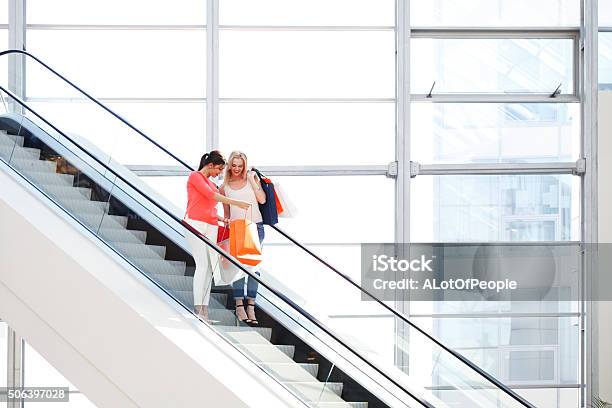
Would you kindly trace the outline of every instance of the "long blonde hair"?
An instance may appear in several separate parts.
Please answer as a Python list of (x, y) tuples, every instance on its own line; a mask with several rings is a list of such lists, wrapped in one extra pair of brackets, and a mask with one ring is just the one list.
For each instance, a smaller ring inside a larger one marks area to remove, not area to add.
[(241, 159), (243, 162), (243, 169), (241, 175), (242, 179), (246, 179), (248, 169), (247, 168), (247, 155), (240, 151), (233, 151), (230, 155), (228, 159), (225, 171), (223, 183), (225, 186), (229, 183), (231, 175), (231, 166), (234, 159)]

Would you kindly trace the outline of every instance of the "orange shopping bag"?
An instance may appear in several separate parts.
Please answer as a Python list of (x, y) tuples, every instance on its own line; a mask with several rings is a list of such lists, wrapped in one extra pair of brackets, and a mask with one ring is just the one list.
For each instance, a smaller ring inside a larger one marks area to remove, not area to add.
[(274, 196), (275, 198), (276, 210), (277, 208), (277, 214), (280, 216), (284, 211), (281, 201), (278, 195), (275, 190)]
[(256, 266), (261, 262), (262, 258), (261, 246), (259, 242), (256, 224), (249, 220), (245, 219), (237, 219), (230, 222), (230, 254), (240, 261), (243, 264), (251, 266)]

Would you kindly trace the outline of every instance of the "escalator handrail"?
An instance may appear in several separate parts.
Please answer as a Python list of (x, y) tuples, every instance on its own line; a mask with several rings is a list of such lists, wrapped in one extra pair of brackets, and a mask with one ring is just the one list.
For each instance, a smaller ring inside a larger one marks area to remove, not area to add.
[[(131, 183), (112, 168), (108, 166), (88, 151), (72, 138), (64, 133), (11, 92), (0, 85), (0, 91), (4, 92), (22, 106), (48, 125), (55, 131), (76, 146), (114, 176), (124, 182), (128, 186), (176, 222), (184, 227), (221, 256), (225, 257), (236, 267), (253, 279), (295, 310), (336, 342), (356, 356), (382, 376), (397, 387), (402, 390), (418, 403), (427, 408), (436, 408), (431, 403), (408, 390), (383, 370), (363, 356), (352, 347), (335, 335), (322, 323), (315, 317), (298, 305), (292, 300), (262, 280), (254, 273), (250, 271), (229, 254), (215, 244), (185, 221), (180, 219), (169, 210), (159, 204), (152, 198)], [(161, 286), (156, 282), (147, 277), (159, 288), (172, 298), (178, 302), (176, 298), (170, 294)], [(195, 315), (194, 311), (189, 309), (179, 301), (181, 305), (191, 313)], [(144, 273), (137, 268), (138, 271), (146, 277)]]
[[(278, 232), (311, 256), (379, 304), (397, 318), (416, 330), (438, 346), (453, 356), (500, 389), (516, 401), (526, 407), (535, 408), (532, 404), (519, 395), (493, 376), (482, 369), (461, 354), (448, 347), (412, 322), (396, 310), (374, 296), (346, 275), (314, 253), (277, 226), (271, 226)], [(50, 126), (84, 151), (100, 164), (109, 170), (124, 182), (180, 224), (184, 226), (220, 254), (226, 257), (239, 268), (303, 314), (324, 331), (345, 346), (354, 353), (359, 356), (352, 348), (347, 346), (324, 328), (320, 322), (292, 301), (260, 281), (259, 278), (247, 271), (242, 265), (211, 242), (188, 224), (171, 213), (118, 174), (99, 160), (29, 107), (16, 96), (0, 86), (4, 91)], [(195, 171), (195, 169), (172, 153), (111, 109), (76, 85), (35, 56), (25, 50), (10, 49), (0, 52), (0, 56), (11, 54), (20, 54), (25, 55), (33, 59), (94, 103), (96, 104), (182, 165), (190, 171)], [(426, 401), (422, 401), (398, 384), (377, 368), (372, 366), (379, 372), (414, 398), (423, 404), (430, 405)], [(360, 356), (363, 360), (372, 365), (368, 360)]]

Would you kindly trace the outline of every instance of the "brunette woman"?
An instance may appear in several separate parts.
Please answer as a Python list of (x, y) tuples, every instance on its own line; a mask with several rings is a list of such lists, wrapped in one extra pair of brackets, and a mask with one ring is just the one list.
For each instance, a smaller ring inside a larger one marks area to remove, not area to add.
[[(216, 206), (218, 202), (246, 210), (252, 205), (246, 201), (233, 199), (220, 194), (216, 186), (209, 178), (216, 177), (224, 170), (226, 162), (220, 151), (215, 150), (202, 156), (198, 169), (190, 174), (187, 183), (188, 200), (185, 221), (216, 244), (219, 220), (227, 222), (227, 220), (217, 216)], [(196, 265), (193, 283), (195, 313), (206, 322), (212, 323), (209, 319), (208, 307), (212, 285), (213, 268), (218, 266), (218, 254), (192, 233), (188, 233), (186, 239), (191, 248)]]

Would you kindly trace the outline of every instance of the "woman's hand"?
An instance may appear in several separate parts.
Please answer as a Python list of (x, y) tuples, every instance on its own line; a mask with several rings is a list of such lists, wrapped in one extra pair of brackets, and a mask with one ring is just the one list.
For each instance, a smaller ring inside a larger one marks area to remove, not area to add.
[(251, 204), (245, 201), (239, 200), (234, 200), (236, 201), (235, 205), (242, 209), (246, 210), (251, 207)]
[(247, 179), (252, 185), (256, 185), (256, 173), (253, 171), (248, 171), (247, 174)]

